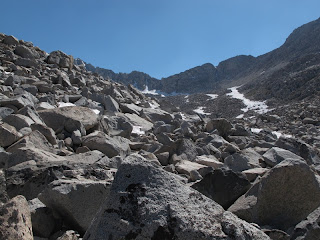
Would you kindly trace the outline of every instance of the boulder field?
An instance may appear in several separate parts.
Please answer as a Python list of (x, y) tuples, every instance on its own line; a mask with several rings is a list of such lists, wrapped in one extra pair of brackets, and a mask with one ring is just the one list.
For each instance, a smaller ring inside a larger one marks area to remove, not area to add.
[[(279, 110), (277, 117), (266, 114), (254, 115), (250, 120), (230, 118), (212, 118), (180, 112), (176, 107), (173, 112), (163, 106), (160, 100), (144, 95), (131, 85), (125, 86), (86, 70), (84, 66), (76, 64), (71, 56), (57, 50), (48, 54), (32, 44), (0, 33), (0, 239), (74, 240), (79, 239), (162, 239), (319, 239), (320, 235), (320, 158), (315, 133), (320, 121), (309, 117), (308, 111), (319, 112), (314, 108), (305, 108), (297, 129), (313, 130), (314, 142), (293, 131), (290, 137), (279, 136), (272, 131), (281, 117)], [(254, 132), (253, 127), (262, 129)]]

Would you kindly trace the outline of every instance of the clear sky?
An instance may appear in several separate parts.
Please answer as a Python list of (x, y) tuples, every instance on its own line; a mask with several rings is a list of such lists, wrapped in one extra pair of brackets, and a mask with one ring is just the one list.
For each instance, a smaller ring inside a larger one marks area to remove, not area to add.
[(215, 65), (228, 58), (241, 54), (257, 56), (272, 50), (280, 46), (294, 29), (308, 22), (315, 20), (320, 17), (320, 0), (314, 0), (144, 0), (8, 0), (0, 0), (0, 32), (31, 42), (48, 52), (55, 50), (61, 50), (94, 65), (112, 70), (116, 72), (130, 72), (134, 70), (142, 71), (156, 78), (166, 77), (209, 62)]

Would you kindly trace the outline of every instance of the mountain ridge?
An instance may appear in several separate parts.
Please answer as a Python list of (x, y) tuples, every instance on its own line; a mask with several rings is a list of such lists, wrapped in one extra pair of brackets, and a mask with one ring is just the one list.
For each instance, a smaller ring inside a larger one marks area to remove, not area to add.
[(265, 81), (276, 72), (283, 69), (289, 64), (303, 56), (311, 54), (320, 51), (320, 18), (297, 28), (289, 35), (284, 43), (278, 48), (264, 54), (256, 57), (249, 55), (239, 55), (220, 62), (217, 66), (207, 63), (187, 70), (159, 80), (143, 72), (133, 71), (130, 73), (116, 73), (111, 70), (93, 66), (85, 63), (87, 70), (98, 73), (104, 77), (127, 85), (131, 84), (141, 90), (145, 89), (146, 85), (150, 89), (154, 89), (168, 93), (179, 93), (188, 94), (205, 92), (216, 91), (232, 86), (249, 84), (260, 81)]

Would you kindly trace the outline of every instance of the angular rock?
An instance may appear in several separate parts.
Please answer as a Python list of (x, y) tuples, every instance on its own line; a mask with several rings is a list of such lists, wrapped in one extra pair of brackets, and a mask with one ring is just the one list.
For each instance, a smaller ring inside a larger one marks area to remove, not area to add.
[(14, 144), (7, 148), (7, 152), (11, 152), (12, 153), (16, 152), (17, 149), (24, 148), (29, 148), (40, 149), (49, 152), (53, 152), (52, 147), (52, 146), (47, 140), (44, 135), (39, 132), (40, 131), (34, 130), (36, 131), (33, 131), (29, 134), (25, 136), (18, 141)]
[(281, 138), (281, 137), (277, 140), (276, 145), (277, 147), (285, 149), (290, 151), (300, 156), (301, 157), (310, 165), (314, 164), (315, 165), (319, 165), (320, 163), (320, 158), (318, 154), (319, 154), (313, 147), (306, 143), (301, 140), (299, 140), (291, 138)]
[(245, 175), (240, 173), (236, 173), (230, 170), (222, 169), (217, 169), (212, 172), (207, 174), (202, 180), (192, 185), (192, 187), (200, 192), (206, 196), (212, 199), (219, 204), (225, 209), (229, 207), (242, 195), (251, 187), (250, 183), (247, 179)]
[(66, 54), (61, 51), (52, 51), (47, 58), (47, 63), (52, 64), (56, 64), (61, 67), (64, 68), (68, 68), (72, 69), (73, 63), (73, 58), (70, 56)]
[(200, 155), (202, 156), (197, 156), (194, 162), (204, 165), (212, 167), (215, 169), (216, 169), (220, 168), (224, 166), (224, 164), (218, 160), (215, 156), (211, 155)]
[(119, 136), (127, 138), (129, 138), (131, 135), (133, 128), (132, 124), (129, 121), (125, 116), (104, 116), (102, 120), (103, 121), (107, 124), (108, 128), (108, 131), (111, 136)]
[(34, 107), (34, 104), (38, 102), (39, 101), (35, 98), (29, 93), (25, 93), (25, 94), (7, 99), (0, 100), (0, 106), (4, 107), (8, 107), (13, 109), (14, 110), (18, 110), (22, 108), (27, 106), (31, 106)]
[(56, 137), (55, 133), (52, 128), (47, 127), (46, 125), (34, 123), (31, 126), (32, 131), (38, 131), (45, 136), (49, 143), (53, 144), (51, 145), (56, 145), (57, 143)]
[(183, 160), (179, 162), (178, 162), (175, 166), (177, 172), (182, 174), (186, 174), (190, 176), (191, 171), (197, 170), (195, 171), (201, 172), (201, 170), (208, 169), (210, 168), (208, 166), (193, 162), (187, 160)]
[(167, 112), (164, 111), (159, 109), (145, 108), (143, 108), (143, 112), (141, 116), (144, 117), (148, 118), (146, 119), (151, 119), (152, 122), (161, 121), (162, 121), (168, 124), (172, 122), (173, 120), (173, 119), (172, 115)]
[(296, 225), (292, 234), (291, 235), (291, 239), (296, 240), (301, 240), (305, 239), (309, 240), (315, 240), (319, 238), (320, 234), (320, 207), (318, 207), (318, 208), (308, 215), (307, 218)]
[(28, 203), (24, 197), (20, 195), (12, 199), (4, 205), (0, 207), (0, 239), (14, 239), (33, 240), (32, 228), (30, 211), (28, 205)]
[(303, 161), (292, 159), (286, 159), (274, 167), (257, 182), (253, 185), (249, 191), (238, 199), (228, 210), (234, 213), (241, 218), (249, 222), (254, 222), (260, 225), (268, 225), (274, 228), (286, 231), (288, 228), (293, 227), (298, 223), (303, 220), (314, 210), (320, 205), (320, 184), (316, 176), (307, 164)]
[(97, 239), (186, 239), (194, 240), (199, 239), (269, 239), (264, 233), (251, 225), (239, 219), (229, 212), (225, 212), (218, 204), (181, 183), (171, 174), (161, 169), (156, 168), (141, 157), (137, 155), (131, 155), (120, 167), (111, 188), (110, 195), (102, 207), (84, 236), (84, 240)]
[(216, 129), (218, 130), (220, 136), (225, 137), (226, 137), (229, 135), (232, 128), (232, 124), (226, 119), (222, 118), (217, 118), (219, 119), (213, 119), (208, 122), (205, 127), (205, 129), (207, 132), (211, 132)]
[(26, 116), (19, 114), (11, 114), (3, 119), (3, 122), (5, 122), (14, 127), (19, 131), (21, 129), (25, 127), (29, 127), (35, 122), (32, 119)]
[(242, 171), (242, 173), (244, 173), (249, 181), (251, 182), (255, 180), (258, 176), (262, 176), (269, 170), (266, 168), (252, 168), (254, 169), (250, 169)]
[(108, 196), (110, 187), (110, 181), (101, 181), (79, 180), (71, 179), (73, 180), (57, 180), (52, 182), (38, 197), (46, 206), (52, 209), (60, 214), (69, 226), (83, 234), (87, 229), (99, 209), (100, 206)]
[(15, 48), (14, 53), (22, 57), (23, 58), (27, 58), (31, 59), (38, 58), (40, 57), (38, 53), (34, 50), (27, 47), (23, 45), (19, 45)]
[(10, 108), (4, 107), (0, 107), (0, 119), (2, 119), (11, 114), (14, 113), (14, 110)]
[(18, 133), (14, 127), (6, 123), (2, 123), (1, 125), (0, 123), (0, 146), (4, 147), (8, 147), (9, 146), (18, 140), (23, 136), (19, 132)]
[(238, 153), (234, 153), (234, 154), (229, 156), (224, 159), (224, 165), (228, 168), (236, 172), (240, 172), (251, 168), (253, 167), (251, 166), (248, 158), (243, 155)]
[(83, 137), (82, 141), (83, 145), (88, 147), (92, 150), (98, 150), (102, 152), (107, 156), (111, 158), (112, 157), (119, 155), (121, 156), (125, 156), (130, 153), (130, 148), (129, 143), (131, 142), (127, 139), (122, 137), (117, 136), (113, 138), (103, 133), (103, 132), (96, 131), (84, 137)]
[(263, 153), (264, 162), (265, 160), (266, 164), (272, 167), (284, 160), (287, 159), (293, 159), (302, 160), (303, 162), (303, 158), (287, 150), (281, 148), (275, 147), (274, 147), (270, 149), (264, 154)]
[(53, 232), (56, 226), (56, 220), (54, 217), (53, 211), (49, 208), (44, 205), (38, 198), (34, 198), (36, 199), (29, 200), (28, 202), (31, 215), (32, 226), (33, 232), (34, 235), (39, 237), (48, 238)]
[(8, 36), (10, 35), (6, 36), (3, 40), (3, 44), (4, 43), (8, 45), (17, 45), (19, 44), (19, 40), (13, 36)]

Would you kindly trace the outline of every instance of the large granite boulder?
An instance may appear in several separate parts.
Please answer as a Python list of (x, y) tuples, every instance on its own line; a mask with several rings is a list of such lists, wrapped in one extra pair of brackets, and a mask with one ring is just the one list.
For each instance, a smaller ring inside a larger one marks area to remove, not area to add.
[(288, 228), (293, 227), (298, 223), (303, 220), (314, 210), (320, 205), (320, 184), (318, 179), (308, 165), (304, 161), (293, 159), (286, 159), (277, 165), (268, 172), (257, 182), (253, 185), (249, 191), (238, 199), (228, 210), (234, 213), (241, 218), (247, 221), (256, 223), (260, 225), (267, 225), (286, 231)]
[(84, 236), (84, 240), (95, 239), (208, 239), (270, 239), (264, 233), (248, 223), (239, 219), (229, 212), (225, 212), (222, 207), (210, 199), (195, 191), (183, 184), (173, 175), (159, 168), (148, 162), (141, 156), (135, 154), (127, 157), (125, 161), (120, 167), (111, 188), (109, 196), (103, 205)]

